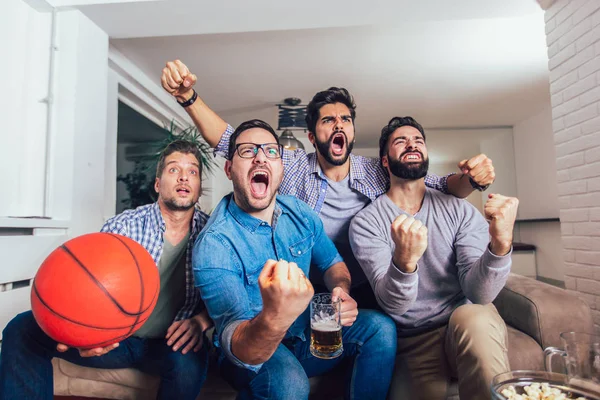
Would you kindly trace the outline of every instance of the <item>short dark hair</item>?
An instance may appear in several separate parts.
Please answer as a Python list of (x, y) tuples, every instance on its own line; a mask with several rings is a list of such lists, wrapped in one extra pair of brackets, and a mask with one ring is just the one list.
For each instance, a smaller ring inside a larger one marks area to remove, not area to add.
[(307, 107), (307, 113), (305, 119), (309, 132), (315, 133), (316, 125), (319, 118), (320, 109), (324, 106), (328, 104), (341, 103), (347, 106), (350, 111), (353, 124), (356, 116), (356, 106), (352, 96), (346, 88), (330, 87), (329, 89), (317, 93), (309, 103)]
[(389, 121), (387, 125), (382, 128), (381, 135), (379, 141), (379, 153), (380, 159), (386, 154), (386, 150), (388, 143), (389, 137), (399, 128), (405, 126), (410, 126), (416, 128), (422, 135), (424, 139), (426, 138), (423, 127), (413, 118), (409, 116), (404, 117), (394, 117)]
[(160, 178), (164, 170), (165, 166), (165, 161), (166, 157), (175, 152), (179, 152), (185, 154), (190, 154), (194, 155), (198, 162), (198, 166), (200, 175), (201, 177), (202, 169), (202, 158), (200, 150), (198, 146), (192, 142), (187, 140), (178, 139), (173, 141), (166, 146), (164, 150), (160, 154), (159, 159), (157, 164), (156, 175), (157, 178)]
[(230, 138), (228, 152), (228, 159), (232, 160), (235, 154), (236, 148), (235, 149), (237, 139), (243, 132), (250, 129), (257, 128), (263, 129), (271, 133), (274, 137), (277, 144), (280, 144), (279, 137), (271, 126), (266, 122), (262, 120), (258, 119), (254, 119), (243, 122), (239, 125), (232, 134)]

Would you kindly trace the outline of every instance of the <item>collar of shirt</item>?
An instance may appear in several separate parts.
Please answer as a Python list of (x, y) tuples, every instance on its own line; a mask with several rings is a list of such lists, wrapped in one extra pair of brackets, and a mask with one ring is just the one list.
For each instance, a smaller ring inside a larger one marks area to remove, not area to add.
[[(153, 230), (158, 234), (163, 234), (166, 230), (166, 224), (162, 215), (158, 202), (155, 202), (152, 206), (149, 213), (150, 217), (150, 225)], [(203, 227), (205, 218), (203, 218), (202, 213), (197, 209), (195, 209), (192, 220), (192, 224), (190, 234), (190, 241)]]
[[(354, 180), (362, 181), (366, 176), (365, 168), (364, 164), (360, 162), (358, 158), (351, 153), (349, 157), (350, 163), (350, 185), (354, 185)], [(307, 154), (308, 158), (308, 162), (309, 174), (315, 174), (322, 179), (327, 179), (321, 168), (318, 162), (318, 157), (315, 151), (314, 153)]]
[(232, 193), (229, 199), (229, 203), (227, 207), (227, 210), (240, 225), (251, 233), (255, 233), (260, 226), (269, 226), (269, 232), (276, 227), (277, 221), (280, 215), (284, 212), (280, 206), (279, 206), (276, 201), (275, 205), (273, 218), (272, 222), (272, 226), (266, 222), (251, 215), (246, 212), (239, 207), (234, 200)]

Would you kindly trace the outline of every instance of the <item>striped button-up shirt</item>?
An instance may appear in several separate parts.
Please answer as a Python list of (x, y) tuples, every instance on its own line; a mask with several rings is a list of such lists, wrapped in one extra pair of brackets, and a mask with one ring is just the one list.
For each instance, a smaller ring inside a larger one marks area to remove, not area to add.
[[(302, 149), (284, 151), (282, 158), (284, 166), (284, 176), (278, 193), (285, 195), (293, 195), (305, 202), (319, 214), (327, 194), (328, 184), (326, 179), (318, 164), (316, 153), (307, 153)], [(350, 154), (350, 172), (349, 176), (351, 188), (363, 194), (372, 201), (386, 192), (389, 186), (389, 178), (387, 172), (382, 168), (379, 158), (371, 158)], [(451, 175), (440, 177), (428, 174), (425, 178), (425, 185), (448, 194), (447, 177)], [(230, 138), (234, 130), (229, 124), (215, 149), (215, 154), (227, 157)]]
[[(155, 203), (138, 207), (134, 210), (128, 210), (109, 219), (100, 231), (119, 234), (128, 237), (141, 244), (151, 255), (157, 265), (162, 254), (164, 243), (164, 235), (166, 228), (158, 203)], [(195, 286), (191, 260), (194, 243), (198, 235), (206, 223), (209, 216), (195, 208), (191, 230), (186, 252), (186, 290), (184, 306), (177, 313), (175, 320), (188, 319), (202, 310), (204, 306), (200, 298), (199, 291)]]

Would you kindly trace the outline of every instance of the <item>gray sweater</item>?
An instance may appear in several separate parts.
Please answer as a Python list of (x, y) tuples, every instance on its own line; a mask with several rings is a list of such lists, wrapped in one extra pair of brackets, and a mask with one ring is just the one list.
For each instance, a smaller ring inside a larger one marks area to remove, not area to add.
[(414, 273), (407, 274), (400, 271), (391, 261), (395, 245), (391, 238), (391, 223), (399, 215), (406, 212), (401, 209), (386, 195), (381, 196), (359, 213), (353, 220), (350, 227), (350, 242), (354, 253), (373, 289), (378, 303), (396, 322), (399, 336), (411, 336), (447, 324), (451, 314), (458, 306), (468, 303), (485, 304), (492, 302), (504, 285), (511, 269), (511, 253), (500, 257), (491, 253), (488, 248), (489, 239), (488, 224), (478, 210), (466, 201), (427, 188), (421, 209), (413, 216), (428, 227), (428, 246)]

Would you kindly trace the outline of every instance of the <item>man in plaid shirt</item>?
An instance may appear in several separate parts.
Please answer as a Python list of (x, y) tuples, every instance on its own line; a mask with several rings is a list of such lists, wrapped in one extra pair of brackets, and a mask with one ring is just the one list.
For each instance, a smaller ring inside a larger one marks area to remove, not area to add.
[[(307, 153), (303, 150), (284, 150), (283, 160), (285, 174), (278, 193), (286, 195), (294, 195), (308, 204), (317, 212), (323, 221), (326, 233), (332, 239), (347, 265), (352, 277), (352, 296), (362, 308), (376, 308), (377, 304), (371, 288), (350, 247), (348, 236), (350, 220), (363, 208), (388, 190), (389, 178), (378, 159), (357, 156), (351, 153), (355, 140), (354, 124), (356, 107), (352, 97), (346, 89), (333, 87), (316, 94), (308, 105), (306, 118), (309, 139), (315, 148), (315, 152)], [(226, 154), (233, 129), (206, 105), (192, 88), (197, 79), (180, 60), (166, 63), (161, 79), (163, 88), (175, 97), (188, 113), (209, 145), (215, 147), (215, 152), (222, 155)], [(481, 154), (458, 164), (464, 175), (451, 174), (445, 177), (429, 175), (425, 178), (426, 185), (458, 197), (466, 197), (475, 189), (484, 190), (495, 178), (492, 160)], [(323, 282), (314, 273), (317, 292)]]
[(150, 317), (133, 336), (109, 347), (84, 350), (72, 349), (51, 339), (40, 329), (30, 311), (18, 315), (8, 324), (3, 333), (0, 369), (0, 399), (51, 399), (53, 395), (52, 358), (58, 357), (79, 365), (106, 369), (134, 367), (148, 373), (161, 375), (158, 399), (196, 399), (206, 376), (208, 361), (207, 346), (203, 346), (204, 332), (212, 325), (194, 282), (191, 260), (194, 241), (206, 223), (208, 217), (195, 207), (201, 192), (201, 154), (193, 143), (177, 140), (168, 145), (162, 153), (158, 163), (154, 188), (158, 194), (158, 202), (126, 211), (108, 220), (101, 231), (124, 235), (138, 242), (150, 253), (157, 265), (160, 276), (160, 291), (157, 303)]

